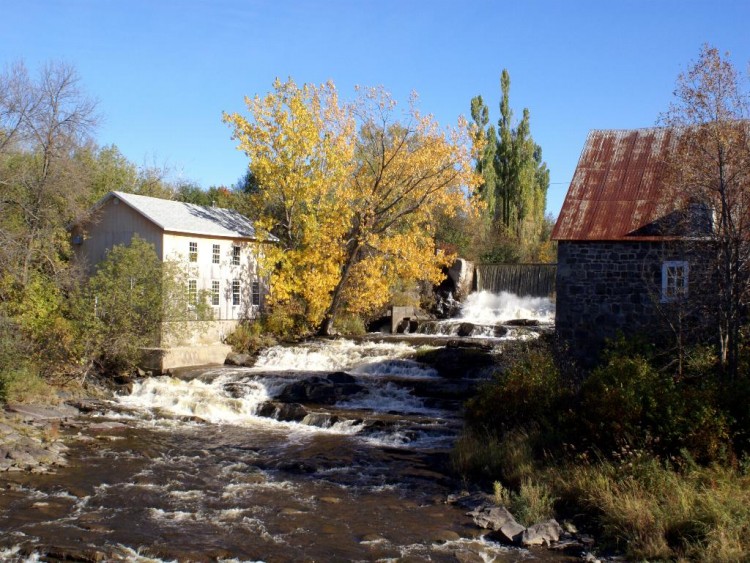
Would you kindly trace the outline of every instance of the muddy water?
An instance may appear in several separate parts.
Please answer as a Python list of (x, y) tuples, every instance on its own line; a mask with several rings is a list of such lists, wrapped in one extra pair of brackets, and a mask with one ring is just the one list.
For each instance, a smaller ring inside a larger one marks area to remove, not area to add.
[[(436, 372), (412, 360), (417, 349), (405, 344), (355, 343), (340, 341), (269, 350), (254, 368), (219, 368), (173, 377), (152, 378), (136, 385), (131, 395), (122, 397), (69, 432), (70, 464), (53, 475), (6, 474), (0, 501), (0, 559), (22, 561), (71, 558), (140, 561), (514, 561), (529, 558), (529, 552), (507, 548), (479, 534), (460, 507), (444, 502), (459, 486), (448, 472), (448, 452), (460, 428), (459, 397), (450, 397)], [(281, 415), (279, 396), (291, 381), (343, 371), (354, 377), (353, 392), (325, 405), (304, 404), (291, 416)], [(443, 389), (431, 398), (429, 388)]]

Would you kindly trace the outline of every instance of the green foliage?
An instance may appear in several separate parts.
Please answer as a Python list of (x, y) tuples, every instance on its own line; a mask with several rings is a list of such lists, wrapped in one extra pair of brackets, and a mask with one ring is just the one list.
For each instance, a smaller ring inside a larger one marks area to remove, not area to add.
[(287, 303), (273, 305), (268, 312), (265, 319), (265, 326), (270, 333), (281, 340), (295, 340), (299, 338), (312, 333), (313, 328), (307, 320), (305, 313), (305, 304), (299, 299), (292, 299)]
[(556, 500), (552, 492), (552, 487), (544, 481), (535, 481), (529, 478), (523, 481), (517, 491), (506, 489), (499, 480), (492, 484), (496, 503), (506, 506), (519, 523), (527, 527), (554, 517), (554, 504)]
[(536, 261), (548, 259), (549, 252), (540, 245), (550, 238), (545, 223), (546, 196), (549, 185), (549, 171), (542, 159), (542, 148), (534, 143), (530, 130), (530, 115), (528, 109), (524, 109), (522, 119), (513, 127), (513, 114), (509, 102), (510, 76), (506, 69), (501, 74), (501, 87), (500, 118), (497, 131), (489, 124), (489, 111), (480, 95), (471, 100), (471, 113), (475, 128), (474, 144), (483, 148), (476, 160), (476, 169), (483, 181), (477, 192), (485, 205), (485, 240), (483, 246), (488, 247), (479, 253), (483, 261), (494, 262)]
[(140, 357), (140, 348), (152, 347), (156, 344), (163, 312), (162, 264), (151, 244), (136, 236), (129, 246), (116, 245), (108, 253), (106, 259), (99, 264), (96, 274), (90, 279), (84, 305), (89, 309), (83, 313), (87, 323), (89, 337), (93, 339), (92, 350), (96, 350), (97, 362), (108, 370), (120, 371), (136, 365)]
[(476, 396), (467, 403), (467, 420), (472, 426), (490, 429), (499, 435), (519, 427), (525, 428), (540, 427), (551, 430), (556, 422), (549, 417), (564, 405), (569, 394), (564, 385), (552, 353), (540, 343), (536, 342), (528, 346), (516, 361), (504, 371), (496, 373), (492, 381), (482, 386)]
[(6, 369), (0, 372), (0, 402), (23, 403), (53, 403), (57, 401), (56, 394), (48, 382), (28, 363), (19, 363), (18, 367)]
[(725, 461), (731, 450), (729, 419), (719, 405), (715, 380), (709, 378), (677, 379), (670, 374), (656, 369), (651, 361), (633, 352), (631, 343), (620, 343), (607, 353), (605, 362), (588, 377), (581, 390), (581, 409), (585, 416), (579, 418), (586, 437), (594, 447), (604, 452), (614, 452), (624, 446), (647, 449), (661, 455), (675, 455), (685, 448), (693, 456), (702, 461)]
[(230, 345), (234, 352), (255, 355), (264, 348), (272, 346), (277, 343), (275, 338), (267, 332), (264, 320), (254, 320), (240, 323), (234, 331), (226, 337), (226, 344)]
[(366, 334), (366, 329), (364, 321), (360, 316), (352, 314), (341, 314), (334, 320), (334, 332), (346, 336), (360, 336)]
[(106, 371), (119, 371), (132, 369), (140, 360), (140, 349), (156, 346), (160, 339), (177, 342), (193, 328), (189, 321), (210, 319), (212, 313), (204, 294), (200, 294), (196, 302), (191, 302), (187, 290), (187, 272), (177, 263), (159, 259), (152, 245), (135, 235), (129, 246), (115, 245), (99, 265), (96, 274), (92, 276), (84, 293), (79, 299), (78, 308), (79, 322), (87, 343), (87, 353), (94, 363)]

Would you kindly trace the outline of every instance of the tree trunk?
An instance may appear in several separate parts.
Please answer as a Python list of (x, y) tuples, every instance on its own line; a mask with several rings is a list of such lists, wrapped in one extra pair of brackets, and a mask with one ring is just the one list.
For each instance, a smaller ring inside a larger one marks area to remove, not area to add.
[(318, 332), (318, 336), (331, 336), (333, 332), (333, 325), (340, 306), (343, 290), (350, 274), (352, 268), (356, 262), (360, 249), (359, 243), (353, 243), (351, 250), (347, 254), (346, 260), (343, 266), (341, 276), (336, 286), (333, 291), (331, 302), (326, 312)]

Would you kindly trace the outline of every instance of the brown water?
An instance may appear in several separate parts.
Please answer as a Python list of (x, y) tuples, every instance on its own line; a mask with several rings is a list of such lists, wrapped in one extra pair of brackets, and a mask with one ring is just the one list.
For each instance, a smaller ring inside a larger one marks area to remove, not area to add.
[[(445, 502), (460, 487), (448, 470), (448, 450), (460, 429), (459, 400), (427, 397), (423, 389), (440, 385), (438, 374), (409, 360), (415, 349), (406, 345), (334, 344), (277, 350), (253, 369), (222, 368), (193, 374), (186, 378), (153, 378), (78, 429), (69, 430), (70, 465), (51, 475), (5, 474), (5, 489), (0, 496), (0, 559), (15, 561), (55, 560), (64, 558), (151, 561), (513, 561), (532, 557), (527, 551), (508, 548), (480, 535), (462, 508)], [(305, 405), (308, 415), (294, 423), (256, 415), (261, 404), (273, 399), (290, 380), (345, 369), (365, 390), (327, 407)], [(545, 551), (535, 555), (551, 559)], [(47, 553), (53, 559), (36, 559)]]

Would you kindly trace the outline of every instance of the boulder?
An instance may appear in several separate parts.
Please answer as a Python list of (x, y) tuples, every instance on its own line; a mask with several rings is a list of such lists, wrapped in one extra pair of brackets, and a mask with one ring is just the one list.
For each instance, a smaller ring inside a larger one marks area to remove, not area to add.
[(315, 376), (294, 382), (284, 387), (276, 398), (281, 403), (309, 403), (330, 405), (345, 397), (362, 392), (365, 388), (356, 382), (355, 378), (343, 372), (336, 372), (325, 377)]
[(501, 325), (496, 325), (493, 332), (495, 337), (503, 337), (507, 335), (509, 331), (508, 327)]
[(505, 324), (509, 326), (532, 327), (540, 326), (540, 322), (536, 319), (514, 319), (508, 320)]
[(448, 270), (448, 276), (453, 282), (455, 289), (454, 297), (460, 301), (471, 293), (474, 279), (475, 267), (473, 263), (462, 258), (458, 258)]
[(468, 322), (464, 322), (459, 325), (459, 327), (457, 332), (457, 336), (462, 337), (467, 337), (471, 336), (474, 330), (475, 326), (473, 323)]
[(303, 406), (297, 403), (281, 403), (268, 401), (260, 405), (257, 412), (258, 416), (275, 419), (280, 421), (291, 422), (298, 422), (304, 419), (309, 414)]
[(473, 519), (475, 524), (481, 528), (490, 529), (499, 532), (503, 539), (508, 542), (515, 542), (519, 536), (525, 532), (525, 527), (518, 523), (510, 512), (503, 506), (488, 506), (484, 505), (468, 513)]
[(225, 365), (252, 367), (254, 364), (254, 357), (248, 354), (234, 353), (229, 353), (224, 361)]
[(535, 546), (544, 545), (548, 546), (552, 543), (558, 541), (563, 531), (559, 523), (554, 518), (547, 521), (538, 523), (526, 529), (522, 534), (520, 540), (522, 545), (527, 546)]

